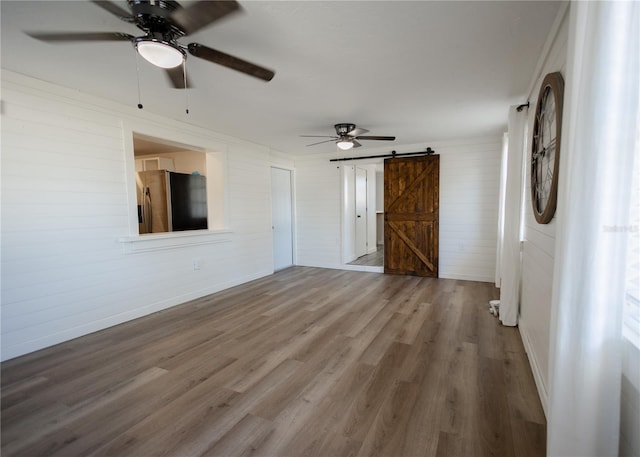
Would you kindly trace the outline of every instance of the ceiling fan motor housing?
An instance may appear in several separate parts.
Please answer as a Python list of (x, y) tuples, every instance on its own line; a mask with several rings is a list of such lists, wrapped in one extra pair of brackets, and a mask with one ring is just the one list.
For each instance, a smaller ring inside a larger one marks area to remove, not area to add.
[(350, 132), (356, 128), (356, 125), (351, 123), (338, 123), (340, 124), (335, 124), (334, 126), (336, 130), (336, 134), (341, 137), (346, 135)]
[(135, 22), (138, 28), (159, 39), (161, 38), (167, 41), (172, 41), (179, 37), (184, 36), (184, 32), (175, 26), (170, 16), (172, 12), (182, 7), (176, 1), (156, 0), (128, 0), (133, 15), (136, 19)]
[(145, 14), (149, 14), (162, 15), (162, 11), (165, 11), (164, 16), (168, 17), (171, 12), (180, 7), (179, 3), (177, 1), (167, 0), (128, 0), (129, 5), (134, 15)]

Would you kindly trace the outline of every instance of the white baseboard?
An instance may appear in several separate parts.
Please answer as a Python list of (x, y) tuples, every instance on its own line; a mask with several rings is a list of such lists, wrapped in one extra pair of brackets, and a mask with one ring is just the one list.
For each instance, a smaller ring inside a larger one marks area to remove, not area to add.
[(460, 274), (452, 273), (448, 273), (440, 271), (439, 274), (439, 278), (444, 279), (464, 280), (469, 281), (487, 282), (494, 283), (494, 277), (475, 275)]
[(547, 389), (533, 349), (529, 335), (525, 325), (522, 325), (522, 320), (520, 320), (519, 329), (523, 344), (530, 364), (537, 389), (545, 416), (547, 418), (548, 394)]

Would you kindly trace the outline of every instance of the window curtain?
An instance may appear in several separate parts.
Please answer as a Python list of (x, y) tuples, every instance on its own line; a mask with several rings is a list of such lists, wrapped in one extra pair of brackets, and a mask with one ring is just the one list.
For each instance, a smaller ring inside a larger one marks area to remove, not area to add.
[(508, 131), (503, 134), (502, 146), (500, 183), (499, 196), (498, 225), (497, 230), (496, 262), (494, 282), (497, 288), (501, 288), (501, 268), (502, 254), (504, 239), (504, 210), (506, 194), (506, 184), (508, 140)]
[(627, 234), (624, 229), (628, 221), (636, 127), (639, 121), (640, 49), (640, 2), (571, 2), (564, 118), (557, 219), (555, 271), (552, 299), (550, 371), (550, 387), (547, 452), (549, 456), (617, 456), (619, 440), (622, 332)]
[(515, 106), (511, 106), (509, 114), (508, 127), (508, 141), (506, 167), (506, 182), (504, 200), (504, 220), (501, 256), (500, 302), (499, 317), (504, 326), (515, 326), (518, 322), (518, 317), (520, 293), (521, 252), (520, 247), (522, 192), (522, 169), (523, 163), (525, 130), (527, 121), (527, 111), (518, 112)]

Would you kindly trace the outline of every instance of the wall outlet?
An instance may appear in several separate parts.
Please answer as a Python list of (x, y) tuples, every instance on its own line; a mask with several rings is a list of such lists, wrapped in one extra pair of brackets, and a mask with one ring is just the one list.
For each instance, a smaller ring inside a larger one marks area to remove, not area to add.
[(193, 270), (196, 271), (201, 269), (201, 259), (198, 258), (193, 260)]

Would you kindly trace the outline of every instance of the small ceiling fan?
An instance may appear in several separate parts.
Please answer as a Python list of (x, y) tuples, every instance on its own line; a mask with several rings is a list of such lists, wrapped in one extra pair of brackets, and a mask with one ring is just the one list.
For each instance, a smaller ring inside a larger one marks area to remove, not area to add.
[(189, 87), (182, 66), (188, 54), (218, 64), (269, 82), (276, 75), (273, 71), (198, 43), (181, 44), (177, 40), (193, 33), (242, 8), (235, 0), (211, 1), (195, 1), (183, 8), (177, 1), (163, 0), (127, 0), (130, 12), (110, 1), (92, 0), (93, 3), (124, 21), (135, 25), (145, 33), (141, 37), (119, 32), (54, 32), (50, 33), (26, 32), (29, 36), (44, 41), (54, 43), (84, 41), (88, 42), (109, 41), (129, 41), (140, 55), (154, 65), (165, 69), (175, 88)]
[(347, 150), (355, 147), (359, 147), (362, 145), (356, 140), (371, 140), (394, 141), (396, 136), (366, 136), (362, 134), (370, 132), (367, 129), (357, 128), (355, 124), (349, 123), (340, 123), (334, 125), (336, 132), (336, 136), (301, 135), (301, 137), (316, 138), (329, 138), (331, 139), (310, 144), (306, 146), (311, 146), (334, 141), (338, 147), (343, 150)]

